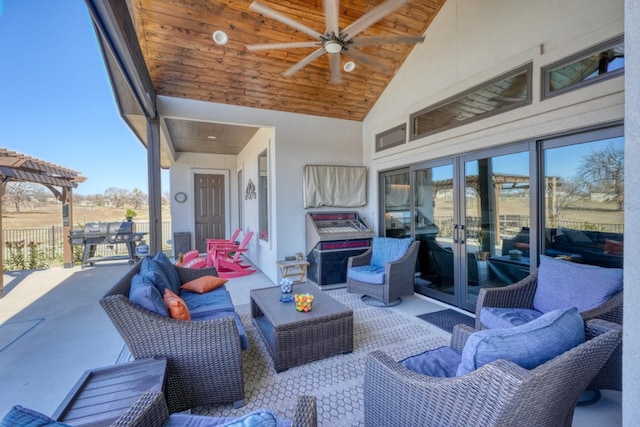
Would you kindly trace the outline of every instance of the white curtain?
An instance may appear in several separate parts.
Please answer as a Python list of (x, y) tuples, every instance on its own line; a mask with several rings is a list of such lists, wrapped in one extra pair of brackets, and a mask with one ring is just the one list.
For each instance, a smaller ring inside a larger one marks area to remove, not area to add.
[(306, 165), (304, 171), (304, 208), (317, 208), (325, 206), (334, 207), (358, 207), (366, 205), (367, 171), (366, 167), (348, 166), (328, 166)]

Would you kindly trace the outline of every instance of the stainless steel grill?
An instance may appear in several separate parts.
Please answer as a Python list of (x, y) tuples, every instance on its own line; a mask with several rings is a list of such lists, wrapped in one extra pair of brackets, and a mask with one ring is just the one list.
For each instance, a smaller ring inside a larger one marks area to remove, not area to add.
[[(139, 233), (135, 232), (135, 223), (131, 221), (125, 221), (123, 222), (91, 222), (86, 224), (82, 230), (71, 230), (69, 238), (72, 245), (84, 245), (82, 264), (83, 267), (88, 264), (93, 266), (94, 262), (118, 259), (128, 259), (130, 264), (135, 263), (137, 257), (135, 249), (137, 244), (141, 242), (144, 237), (147, 233)], [(97, 245), (114, 245), (116, 244), (124, 244), (127, 249), (128, 255), (96, 256), (96, 249)]]

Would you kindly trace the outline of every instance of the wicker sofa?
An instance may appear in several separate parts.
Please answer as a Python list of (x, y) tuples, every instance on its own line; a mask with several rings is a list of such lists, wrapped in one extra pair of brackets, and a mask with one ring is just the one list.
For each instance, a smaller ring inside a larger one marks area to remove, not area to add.
[[(129, 297), (132, 279), (140, 272), (142, 261), (136, 264), (101, 298), (100, 303), (112, 321), (135, 359), (159, 356), (166, 357), (168, 362), (166, 381), (166, 390), (168, 406), (171, 412), (179, 411), (206, 404), (233, 403), (236, 408), (244, 404), (244, 389), (241, 339), (236, 314), (231, 312), (219, 312), (207, 320), (180, 320), (154, 313), (130, 301)], [(174, 266), (182, 284), (207, 275), (216, 275), (216, 268), (191, 269)]]
[[(552, 427), (571, 426), (574, 410), (580, 396), (614, 349), (620, 342), (622, 332), (620, 326), (600, 319), (585, 322), (585, 342), (533, 369), (529, 370), (502, 359), (491, 362), (466, 375), (449, 378), (433, 377), (421, 374), (405, 367), (380, 350), (369, 354), (366, 361), (364, 383), (364, 418), (366, 426), (389, 427), (437, 426), (516, 427), (527, 425)], [(464, 325), (457, 325), (452, 335), (451, 348), (461, 352), (474, 329)]]

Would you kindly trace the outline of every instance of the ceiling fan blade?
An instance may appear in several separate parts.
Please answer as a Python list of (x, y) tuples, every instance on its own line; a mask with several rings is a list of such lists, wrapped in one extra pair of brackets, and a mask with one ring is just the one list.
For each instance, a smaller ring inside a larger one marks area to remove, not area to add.
[(342, 80), (341, 75), (341, 68), (340, 53), (329, 53), (330, 66), (332, 82), (336, 84), (341, 83)]
[(293, 42), (291, 43), (276, 43), (264, 44), (246, 45), (247, 50), (252, 51), (266, 50), (275, 49), (286, 49), (299, 48), (318, 47), (322, 46), (322, 42)]
[(343, 50), (343, 53), (350, 56), (358, 62), (367, 65), (374, 67), (378, 69), (383, 72), (387, 72), (391, 71), (391, 68), (383, 65), (379, 63), (374, 59), (368, 55), (354, 49), (349, 49), (347, 50)]
[(352, 23), (343, 30), (341, 34), (346, 34), (344, 41), (348, 41), (368, 27), (372, 25), (390, 13), (407, 3), (410, 0), (387, 0), (374, 8), (370, 11)]
[(365, 46), (380, 45), (390, 43), (396, 44), (397, 43), (413, 44), (423, 42), (425, 38), (424, 36), (390, 36), (388, 37), (360, 37), (353, 39), (353, 46)]
[(339, 9), (339, 0), (324, 0), (324, 9), (326, 29), (325, 31), (329, 34), (333, 33), (335, 36), (339, 36), (339, 24), (338, 19)]
[(309, 35), (316, 38), (321, 38), (322, 34), (287, 16), (256, 1), (254, 1), (249, 7), (250, 10), (254, 11), (280, 22)]
[(298, 71), (302, 68), (310, 63), (325, 53), (324, 48), (320, 48), (312, 53), (306, 57), (284, 72), (282, 76), (288, 77), (292, 75)]

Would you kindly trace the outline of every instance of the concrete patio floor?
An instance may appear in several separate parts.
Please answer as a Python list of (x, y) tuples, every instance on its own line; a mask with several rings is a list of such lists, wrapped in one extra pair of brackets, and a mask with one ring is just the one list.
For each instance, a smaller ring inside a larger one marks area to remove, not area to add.
[[(5, 296), (0, 299), (0, 393), (0, 419), (17, 403), (49, 415), (53, 413), (80, 376), (87, 370), (117, 363), (124, 347), (122, 340), (98, 302), (101, 296), (131, 267), (124, 261), (105, 261), (83, 269), (79, 267), (68, 269), (59, 268), (4, 273)], [(604, 391), (602, 399), (597, 404), (576, 408), (573, 427), (613, 427), (622, 425), (621, 392)], [(231, 280), (232, 286), (227, 286), (235, 304), (249, 304), (249, 290), (274, 285), (269, 279), (258, 271), (254, 274)], [(441, 309), (444, 304), (421, 296), (405, 297), (403, 303), (392, 309), (415, 315)]]

